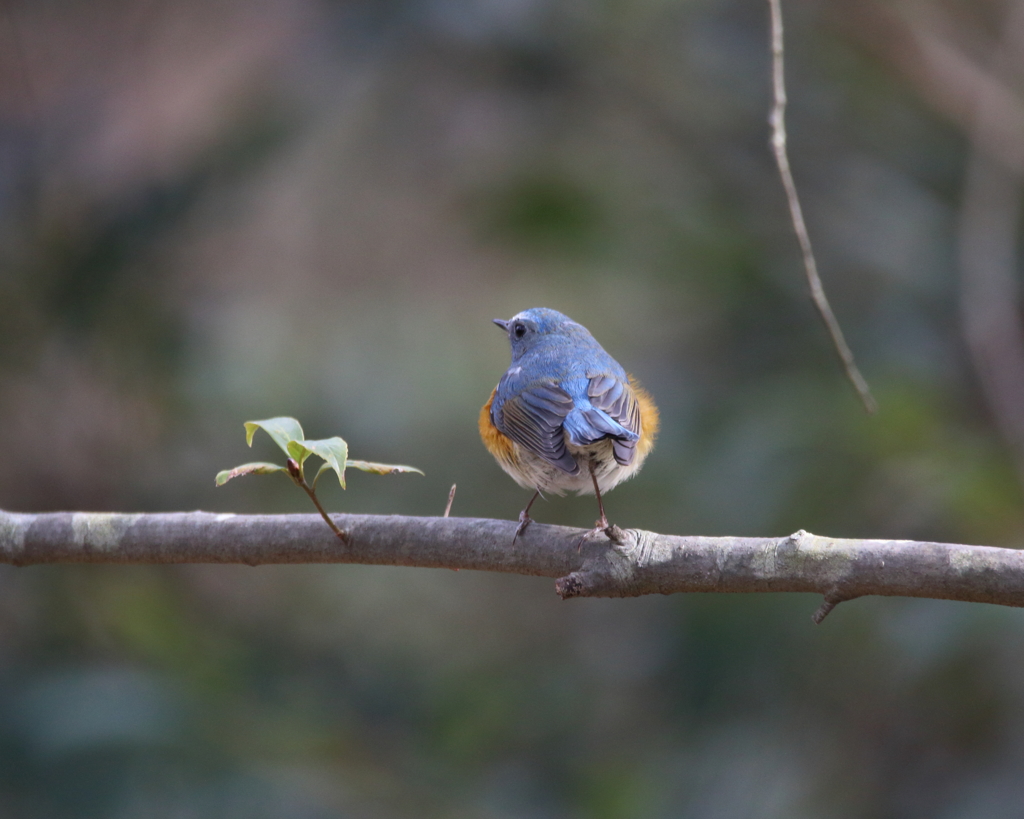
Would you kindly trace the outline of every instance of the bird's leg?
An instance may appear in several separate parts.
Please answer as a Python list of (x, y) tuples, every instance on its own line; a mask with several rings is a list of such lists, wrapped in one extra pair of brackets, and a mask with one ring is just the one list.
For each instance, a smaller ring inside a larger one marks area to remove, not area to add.
[(514, 546), (519, 536), (525, 531), (527, 527), (532, 521), (529, 515), (529, 511), (533, 504), (540, 495), (540, 490), (537, 490), (525, 508), (521, 512), (519, 516), (519, 524), (513, 537), (512, 546)]
[(602, 497), (599, 488), (598, 483), (594, 469), (593, 461), (589, 461), (589, 470), (592, 480), (599, 509), (600, 517), (595, 523), (595, 531), (607, 529), (609, 525), (603, 505)]
[(616, 526), (609, 524), (603, 505), (603, 501), (594, 469), (594, 462), (589, 460), (588, 465), (596, 496), (599, 509), (600, 517), (595, 523), (595, 527), (591, 531), (584, 534), (581, 538), (578, 544), (578, 551), (580, 550), (584, 541), (597, 535), (603, 533), (612, 541), (618, 543), (623, 533)]

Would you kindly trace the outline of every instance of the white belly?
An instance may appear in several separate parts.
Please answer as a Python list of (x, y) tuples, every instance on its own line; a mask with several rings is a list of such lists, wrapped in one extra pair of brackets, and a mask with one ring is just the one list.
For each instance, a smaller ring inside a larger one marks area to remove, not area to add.
[(637, 453), (632, 464), (623, 467), (613, 458), (611, 441), (606, 439), (586, 447), (578, 447), (567, 442), (567, 447), (580, 466), (578, 475), (570, 475), (519, 445), (514, 443), (516, 465), (501, 464), (507, 473), (521, 486), (528, 489), (537, 489), (544, 493), (563, 495), (570, 490), (580, 495), (594, 494), (594, 487), (590, 471), (590, 464), (594, 463), (594, 470), (601, 493), (605, 493), (632, 476), (639, 470), (643, 459)]

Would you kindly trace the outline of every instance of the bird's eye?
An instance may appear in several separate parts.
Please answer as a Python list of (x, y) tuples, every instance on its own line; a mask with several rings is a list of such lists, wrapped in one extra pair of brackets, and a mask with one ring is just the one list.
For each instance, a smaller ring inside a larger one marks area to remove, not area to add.
[(527, 327), (521, 322), (516, 322), (513, 327), (513, 333), (517, 339), (521, 338), (525, 335)]

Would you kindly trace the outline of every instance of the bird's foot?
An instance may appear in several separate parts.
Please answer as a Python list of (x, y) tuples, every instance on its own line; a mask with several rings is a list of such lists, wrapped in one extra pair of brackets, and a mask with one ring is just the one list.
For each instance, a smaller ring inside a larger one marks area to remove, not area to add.
[(611, 541), (617, 545), (622, 545), (626, 539), (626, 535), (624, 531), (615, 524), (609, 524), (604, 530), (605, 534)]
[(519, 514), (519, 523), (516, 529), (511, 545), (514, 547), (518, 538), (524, 533), (529, 524), (533, 522), (533, 520), (525, 509)]
[(614, 524), (610, 524), (605, 516), (603, 516), (595, 522), (595, 527), (591, 530), (585, 533), (580, 539), (577, 546), (577, 550), (580, 551), (584, 542), (603, 534), (611, 541), (617, 545), (623, 542), (625, 535), (622, 529)]

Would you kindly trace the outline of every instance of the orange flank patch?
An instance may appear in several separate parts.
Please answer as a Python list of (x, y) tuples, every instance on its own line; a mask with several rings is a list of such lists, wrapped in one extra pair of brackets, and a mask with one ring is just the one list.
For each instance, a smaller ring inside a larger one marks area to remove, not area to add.
[(636, 463), (641, 463), (653, 448), (660, 425), (660, 417), (659, 412), (650, 394), (640, 386), (638, 382), (630, 374), (629, 383), (633, 390), (639, 406), (641, 426), (641, 435), (637, 445), (637, 454)]
[(482, 441), (489, 452), (502, 464), (515, 464), (514, 445), (513, 441), (496, 428), (491, 419), (491, 408), (496, 392), (496, 387), (488, 400), (481, 410), (478, 420), (478, 426)]

